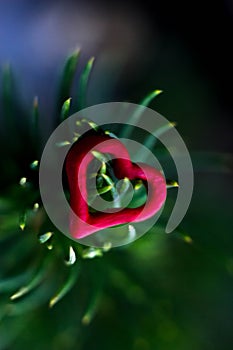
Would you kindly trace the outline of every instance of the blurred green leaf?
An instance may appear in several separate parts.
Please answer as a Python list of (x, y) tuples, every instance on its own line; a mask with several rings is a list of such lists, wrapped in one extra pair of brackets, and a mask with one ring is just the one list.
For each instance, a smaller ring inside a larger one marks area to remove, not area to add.
[(162, 90), (155, 90), (153, 91), (146, 96), (139, 104), (146, 107), (152, 102), (152, 100), (163, 92)]
[(25, 229), (26, 224), (27, 214), (25, 210), (24, 212), (20, 214), (19, 221), (19, 226), (22, 231)]
[(167, 180), (166, 183), (166, 187), (167, 189), (171, 188), (175, 188), (179, 187), (179, 185), (177, 181), (173, 180)]
[(38, 270), (35, 274), (32, 279), (29, 283), (22, 287), (11, 296), (10, 298), (12, 301), (17, 299), (23, 296), (31, 291), (39, 285), (44, 279), (49, 269), (48, 263), (48, 259), (45, 259), (45, 257), (41, 265)]
[(88, 106), (86, 104), (87, 90), (88, 84), (93, 65), (95, 58), (93, 57), (91, 57), (88, 61), (82, 73), (81, 74), (79, 82), (78, 95), (77, 100), (78, 110), (80, 110)]
[(59, 113), (65, 101), (70, 97), (71, 93), (71, 89), (78, 63), (80, 54), (80, 50), (78, 49), (77, 49), (68, 57), (66, 61), (64, 66), (63, 71), (61, 78), (60, 86), (58, 96), (58, 103), (57, 105)]
[(32, 269), (30, 269), (27, 271), (12, 277), (5, 278), (0, 280), (0, 293), (7, 292), (11, 291), (17, 288), (28, 280), (32, 275), (32, 273), (35, 271)]
[(61, 121), (66, 120), (69, 115), (71, 102), (71, 98), (68, 98), (63, 104), (61, 111)]
[(15, 316), (24, 315), (25, 319), (29, 312), (31, 312), (43, 304), (48, 300), (48, 296), (51, 292), (52, 286), (52, 284), (48, 283), (44, 283), (39, 287), (41, 288), (36, 288), (32, 290), (31, 290), (30, 294), (19, 300), (10, 302), (10, 303), (5, 306), (6, 310), (6, 314), (10, 316)]
[(92, 287), (92, 292), (89, 298), (87, 307), (82, 318), (82, 323), (87, 326), (87, 324), (88, 326), (94, 317), (99, 307), (100, 303), (103, 293), (103, 287), (101, 283), (99, 281), (101, 280), (99, 279), (98, 283), (94, 283), (96, 284)]
[(49, 306), (51, 308), (67, 294), (72, 288), (76, 282), (78, 278), (80, 270), (80, 265), (75, 265), (69, 268), (70, 269), (69, 274), (67, 279), (61, 287), (54, 296), (50, 299)]
[[(138, 107), (128, 121), (128, 125), (132, 123), (133, 125), (137, 124), (138, 121), (146, 109), (143, 107), (147, 107), (153, 99), (162, 93), (162, 91), (160, 90), (155, 90), (150, 93), (140, 102)], [(129, 137), (131, 134), (131, 126), (128, 126), (127, 128), (126, 124), (120, 133), (120, 137), (125, 138), (129, 138)]]
[[(155, 130), (147, 136), (143, 144), (147, 149), (153, 150), (154, 147), (158, 138), (176, 125), (176, 123), (172, 122), (170, 124), (170, 122)], [(138, 153), (138, 158), (140, 159), (144, 158), (144, 148), (142, 148)]]

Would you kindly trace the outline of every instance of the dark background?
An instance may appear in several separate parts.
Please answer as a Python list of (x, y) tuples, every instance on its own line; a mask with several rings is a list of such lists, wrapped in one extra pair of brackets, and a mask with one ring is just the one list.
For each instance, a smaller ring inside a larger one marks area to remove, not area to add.
[[(96, 56), (96, 66), (92, 83), (90, 87), (90, 104), (97, 103), (108, 100), (132, 100), (136, 102), (148, 91), (159, 88), (165, 91), (166, 95), (161, 98), (156, 107), (161, 113), (182, 123), (181, 127), (198, 132), (198, 137), (192, 137), (195, 148), (218, 149), (227, 150), (231, 145), (230, 130), (228, 126), (231, 120), (232, 100), (231, 84), (232, 72), (232, 55), (231, 48), (233, 10), (231, 1), (175, 3), (145, 1), (141, 2), (121, 1), (115, 2), (97, 1), (93, 2), (77, 1), (40, 1), (36, 2), (12, 0), (8, 2), (1, 2), (0, 23), (0, 58), (2, 63), (10, 62), (19, 80), (21, 92), (28, 104), (33, 95), (38, 95), (43, 108), (50, 113), (59, 71), (66, 55), (77, 47), (82, 47), (82, 63), (90, 56)], [(211, 144), (207, 135), (211, 133)], [(176, 106), (169, 102), (175, 100)], [(192, 128), (188, 127), (192, 122)]]

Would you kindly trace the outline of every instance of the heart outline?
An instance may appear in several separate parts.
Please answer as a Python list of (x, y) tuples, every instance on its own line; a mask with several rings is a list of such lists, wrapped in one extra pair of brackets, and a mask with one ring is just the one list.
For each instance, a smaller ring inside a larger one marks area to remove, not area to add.
[[(140, 222), (150, 218), (160, 210), (164, 203), (166, 198), (166, 182), (160, 171), (144, 163), (135, 163), (131, 162), (130, 156), (125, 146), (117, 139), (106, 135), (94, 134), (82, 138), (74, 143), (67, 154), (65, 162), (65, 168), (67, 176), (70, 193), (70, 206), (71, 208), (69, 221), (70, 233), (73, 238), (80, 239), (88, 236), (100, 230), (115, 226), (121, 224), (125, 224), (133, 222)], [(118, 179), (122, 179), (126, 177), (130, 180), (140, 179), (146, 184), (148, 192), (148, 197), (146, 203), (136, 208), (123, 208), (122, 210), (113, 213), (103, 212), (90, 213), (88, 209), (87, 198), (87, 167), (94, 158), (91, 152), (94, 150), (103, 153), (111, 154), (115, 157), (112, 161), (113, 169)]]

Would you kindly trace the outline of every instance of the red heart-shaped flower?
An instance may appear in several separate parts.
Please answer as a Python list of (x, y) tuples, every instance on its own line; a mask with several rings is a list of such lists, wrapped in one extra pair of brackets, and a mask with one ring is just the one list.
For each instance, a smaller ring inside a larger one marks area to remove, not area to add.
[[(124, 145), (118, 140), (105, 135), (89, 135), (79, 140), (72, 146), (67, 155), (65, 167), (70, 191), (70, 203), (72, 210), (70, 216), (70, 232), (73, 237), (78, 239), (83, 238), (99, 230), (121, 224), (125, 224), (131, 222), (139, 222), (148, 219), (158, 212), (164, 203), (166, 198), (166, 182), (163, 176), (159, 171), (152, 167), (142, 163), (135, 164), (131, 162), (129, 154)], [(120, 211), (114, 212), (100, 212), (90, 213), (88, 209), (87, 196), (87, 170), (90, 163), (94, 158), (91, 152), (94, 150), (103, 153), (111, 154), (116, 159), (112, 159), (113, 169), (117, 178), (122, 179), (126, 177), (131, 180), (141, 179), (147, 187), (148, 195), (147, 202), (141, 206), (136, 208), (124, 208)]]

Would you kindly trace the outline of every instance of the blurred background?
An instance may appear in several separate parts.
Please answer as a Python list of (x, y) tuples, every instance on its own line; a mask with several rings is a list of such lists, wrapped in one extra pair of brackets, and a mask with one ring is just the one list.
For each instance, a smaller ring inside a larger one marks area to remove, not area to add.
[[(127, 101), (138, 103), (146, 94), (155, 89), (161, 89), (165, 93), (152, 102), (151, 107), (175, 123), (190, 152), (195, 170), (195, 185), (192, 203), (182, 225), (182, 230), (192, 239), (181, 239), (179, 234), (166, 235), (162, 230), (154, 235), (153, 231), (128, 247), (111, 251), (102, 258), (86, 262), (81, 281), (54, 309), (48, 311), (47, 304), (19, 316), (4, 318), (0, 324), (0, 349), (74, 349), (193, 350), (232, 349), (233, 294), (232, 179), (232, 61), (232, 33), (233, 1), (172, 3), (143, 1), (139, 2), (127, 1), (110, 2), (104, 1), (48, 1), (11, 0), (0, 2), (0, 62), (3, 68), (8, 62), (12, 67), (20, 98), (26, 108), (31, 108), (33, 97), (38, 96), (42, 118), (41, 127), (45, 141), (54, 128), (53, 119), (58, 80), (65, 59), (75, 48), (81, 48), (80, 67), (92, 56), (96, 58), (88, 90), (88, 105), (112, 101)], [(98, 310), (90, 325), (85, 325), (81, 320), (88, 293), (93, 287), (93, 274), (97, 280), (104, 280), (104, 286)], [(1, 105), (0, 121), (4, 115)]]

